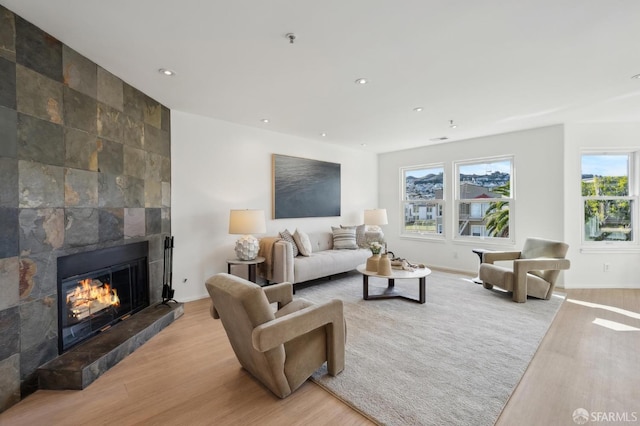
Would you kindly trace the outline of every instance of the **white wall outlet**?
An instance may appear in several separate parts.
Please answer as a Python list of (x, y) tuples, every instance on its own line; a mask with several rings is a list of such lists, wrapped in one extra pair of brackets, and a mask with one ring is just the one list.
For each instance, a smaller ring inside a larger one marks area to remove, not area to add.
[(608, 263), (604, 263), (603, 266), (603, 271), (605, 272), (609, 272), (610, 270), (610, 264)]

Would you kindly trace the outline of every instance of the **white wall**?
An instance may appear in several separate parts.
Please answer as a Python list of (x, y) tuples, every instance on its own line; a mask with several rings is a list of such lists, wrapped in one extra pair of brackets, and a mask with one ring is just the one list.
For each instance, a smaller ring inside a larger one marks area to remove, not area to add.
[[(564, 219), (563, 126), (554, 126), (436, 145), (420, 148), (383, 154), (379, 156), (380, 206), (388, 209), (389, 224), (383, 228), (390, 248), (396, 255), (429, 265), (473, 273), (477, 272), (479, 260), (471, 248), (506, 249), (521, 249), (526, 237), (533, 236), (562, 240), (564, 236)], [(452, 205), (448, 205), (445, 214), (447, 238), (443, 241), (409, 239), (400, 237), (401, 219), (401, 186), (399, 168), (409, 166), (437, 163), (444, 163), (447, 184), (446, 196), (448, 201), (453, 200), (454, 188), (453, 182), (454, 172), (453, 162), (501, 155), (513, 155), (515, 164), (515, 202), (510, 213), (515, 215), (515, 229), (510, 230), (515, 239), (515, 244), (498, 246), (492, 245), (485, 240), (470, 242), (452, 241), (451, 236), (457, 232), (457, 221), (452, 215)]]
[[(640, 288), (640, 251), (637, 246), (632, 250), (621, 252), (617, 251), (583, 252), (581, 244), (582, 228), (581, 217), (580, 178), (581, 174), (580, 161), (581, 150), (588, 149), (627, 148), (631, 150), (640, 150), (640, 123), (599, 123), (597, 124), (569, 124), (565, 126), (565, 240), (570, 244), (569, 257), (572, 263), (570, 270), (565, 273), (565, 288)], [(609, 272), (604, 272), (603, 263), (610, 263)], [(636, 238), (639, 230), (634, 229)], [(634, 212), (638, 213), (638, 205)]]
[[(229, 209), (265, 209), (267, 221), (267, 235), (275, 235), (286, 227), (292, 232), (297, 227), (307, 232), (311, 231), (330, 230), (331, 225), (363, 223), (363, 209), (377, 207), (378, 178), (376, 155), (371, 153), (239, 125), (173, 110), (171, 114), (172, 150), (172, 233), (175, 238), (173, 284), (176, 300), (187, 301), (208, 296), (203, 283), (210, 276), (219, 272), (226, 272), (226, 259), (235, 257), (233, 249), (237, 236), (228, 234)], [(271, 220), (272, 201), (271, 156), (275, 153), (332, 162), (341, 163), (341, 217)]]
[[(236, 237), (227, 233), (229, 210), (233, 208), (260, 208), (266, 210), (268, 235), (274, 235), (282, 229), (299, 227), (306, 231), (324, 230), (333, 225), (362, 223), (362, 210), (374, 207), (387, 207), (390, 223), (383, 228), (391, 250), (401, 256), (431, 265), (473, 273), (477, 272), (478, 258), (470, 249), (477, 247), (504, 249), (481, 240), (476, 243), (455, 242), (450, 239), (440, 242), (400, 238), (400, 167), (444, 162), (446, 173), (453, 177), (453, 161), (511, 154), (515, 156), (516, 168), (515, 180), (516, 200), (513, 212), (516, 216), (515, 245), (505, 247), (520, 248), (528, 235), (565, 240), (570, 244), (571, 269), (561, 274), (566, 288), (601, 287), (640, 287), (640, 271), (639, 252), (615, 253), (582, 253), (580, 245), (580, 149), (588, 148), (625, 147), (640, 150), (640, 124), (573, 124), (529, 130), (376, 155), (360, 151), (206, 118), (173, 110), (172, 115), (172, 228), (176, 246), (174, 256), (174, 286), (178, 300), (185, 301), (207, 296), (203, 283), (212, 274), (226, 270), (226, 259), (234, 256), (233, 247)], [(342, 217), (286, 220), (271, 220), (271, 157), (274, 153), (342, 163)], [(455, 232), (451, 217), (447, 216), (447, 234)], [(610, 272), (603, 272), (602, 263), (610, 263)], [(448, 197), (453, 200), (453, 187), (450, 183)]]

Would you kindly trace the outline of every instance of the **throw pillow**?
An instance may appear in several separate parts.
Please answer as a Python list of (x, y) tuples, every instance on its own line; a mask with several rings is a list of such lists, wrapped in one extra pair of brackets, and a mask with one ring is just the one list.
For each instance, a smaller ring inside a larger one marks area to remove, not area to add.
[(365, 236), (366, 229), (366, 225), (362, 224), (364, 225), (352, 226), (347, 226), (341, 225), (340, 227), (344, 229), (349, 229), (354, 228), (356, 231), (356, 243), (359, 249), (360, 248), (368, 248), (368, 243), (366, 240), (366, 234)]
[(294, 239), (301, 255), (304, 256), (310, 256), (312, 252), (312, 245), (308, 235), (300, 230), (296, 229), (293, 235), (293, 239)]
[(333, 235), (333, 249), (357, 249), (358, 247), (356, 243), (356, 231), (355, 227), (351, 228), (338, 228), (332, 227)]
[(285, 230), (279, 233), (280, 237), (284, 240), (290, 243), (291, 243), (293, 251), (293, 257), (294, 257), (298, 256), (299, 252), (299, 250), (295, 241), (293, 237), (289, 231), (285, 229)]
[(359, 248), (368, 248), (368, 245), (366, 239), (366, 235), (365, 231), (366, 227), (364, 224), (356, 227), (356, 244), (357, 244)]

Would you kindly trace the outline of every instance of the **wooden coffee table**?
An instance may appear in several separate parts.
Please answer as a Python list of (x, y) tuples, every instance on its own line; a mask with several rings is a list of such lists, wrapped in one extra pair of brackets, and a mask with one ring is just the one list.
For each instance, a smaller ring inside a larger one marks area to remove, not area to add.
[[(363, 275), (363, 296), (364, 300), (399, 298), (417, 302), (423, 304), (426, 302), (426, 278), (432, 271), (428, 268), (421, 268), (414, 271), (398, 270), (392, 269), (392, 275), (387, 276), (383, 275), (379, 275), (375, 272), (366, 270), (366, 264), (362, 264), (355, 269)], [(419, 279), (419, 299), (408, 296), (395, 289), (395, 279)], [(368, 283), (370, 277), (384, 278), (388, 280), (388, 286), (382, 294), (369, 294)]]

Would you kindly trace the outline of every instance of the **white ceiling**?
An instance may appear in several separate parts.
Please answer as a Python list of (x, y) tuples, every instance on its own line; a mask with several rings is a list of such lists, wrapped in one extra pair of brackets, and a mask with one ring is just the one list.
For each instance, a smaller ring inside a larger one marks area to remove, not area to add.
[[(379, 152), (384, 152), (432, 144), (429, 139), (446, 136), (454, 140), (560, 123), (640, 121), (640, 79), (630, 78), (640, 72), (640, 0), (139, 0), (0, 0), (1, 4), (170, 108), (268, 130)], [(171, 78), (160, 75), (158, 68), (170, 68), (178, 74)], [(293, 45), (284, 36), (291, 31), (297, 35)], [(358, 85), (353, 82), (364, 76), (371, 84)], [(459, 126), (450, 130), (450, 119)]]

